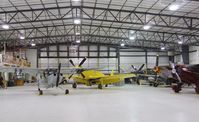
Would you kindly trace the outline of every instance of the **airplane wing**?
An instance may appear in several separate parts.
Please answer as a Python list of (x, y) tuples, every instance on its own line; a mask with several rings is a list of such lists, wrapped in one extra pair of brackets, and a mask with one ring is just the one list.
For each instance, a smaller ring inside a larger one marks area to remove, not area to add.
[(99, 79), (99, 82), (97, 84), (99, 83), (99, 85), (102, 81), (103, 83), (104, 84), (110, 84), (123, 81), (125, 78), (129, 78), (136, 77), (136, 75), (134, 74), (115, 74), (112, 76), (107, 76)]
[(24, 67), (10, 67), (0, 66), (0, 72), (11, 72), (16, 73), (14, 72), (26, 73), (33, 74), (42, 73), (45, 69), (34, 68)]

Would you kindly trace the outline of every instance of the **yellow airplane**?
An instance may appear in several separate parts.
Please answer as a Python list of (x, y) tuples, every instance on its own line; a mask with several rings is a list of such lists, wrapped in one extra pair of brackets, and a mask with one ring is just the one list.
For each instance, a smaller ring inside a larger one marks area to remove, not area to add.
[[(69, 80), (71, 77), (74, 81), (73, 86), (72, 84), (73, 88), (77, 88), (77, 84), (83, 84), (89, 86), (96, 85), (94, 84), (98, 85), (98, 89), (102, 89), (102, 88), (104, 84), (106, 88), (109, 85), (107, 84), (111, 84), (123, 81), (125, 78), (136, 77), (136, 75), (134, 74), (114, 74), (112, 70), (112, 73), (110, 75), (106, 75), (99, 71), (95, 70), (86, 70), (82, 68), (77, 68), (78, 67), (74, 65), (74, 64), (72, 60), (69, 60), (69, 61), (72, 65), (78, 69), (76, 69), (77, 76), (73, 76), (73, 74), (69, 76)], [(79, 67), (83, 66), (82, 65), (86, 60), (86, 58), (84, 58), (80, 63), (78, 66)]]

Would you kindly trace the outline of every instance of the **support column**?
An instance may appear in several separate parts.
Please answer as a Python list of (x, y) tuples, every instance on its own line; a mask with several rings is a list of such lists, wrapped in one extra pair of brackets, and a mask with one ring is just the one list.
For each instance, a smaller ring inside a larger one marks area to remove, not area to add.
[(118, 73), (120, 73), (120, 48), (118, 46), (117, 51), (118, 64)]
[(145, 51), (145, 60), (146, 70), (148, 67), (148, 53), (146, 49)]
[(184, 64), (189, 64), (189, 46), (187, 45), (182, 45), (182, 59)]

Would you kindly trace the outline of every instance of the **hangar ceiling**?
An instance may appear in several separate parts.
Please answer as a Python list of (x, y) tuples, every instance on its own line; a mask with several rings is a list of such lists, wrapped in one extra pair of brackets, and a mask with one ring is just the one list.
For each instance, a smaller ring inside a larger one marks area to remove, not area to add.
[[(195, 0), (0, 0), (0, 20), (1, 26), (8, 25), (10, 29), (0, 28), (0, 41), (2, 45), (5, 41), (9, 47), (15, 46), (28, 47), (33, 43), (37, 45), (52, 44), (74, 43), (78, 40), (86, 44), (106, 44), (118, 46), (122, 43), (127, 47), (137, 47), (149, 49), (159, 49), (164, 46), (168, 50), (179, 49), (181, 43), (188, 45), (198, 45), (199, 35), (199, 3)], [(171, 10), (171, 5), (177, 5), (178, 9), (175, 11)]]

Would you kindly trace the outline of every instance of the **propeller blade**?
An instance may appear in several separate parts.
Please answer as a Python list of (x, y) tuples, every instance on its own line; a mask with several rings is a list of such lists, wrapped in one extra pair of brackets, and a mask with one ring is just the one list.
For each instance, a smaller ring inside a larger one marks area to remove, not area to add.
[(171, 62), (169, 62), (170, 65), (172, 69), (172, 73), (176, 75), (179, 82), (182, 83), (182, 81), (179, 75), (176, 70), (175, 64)]
[(156, 68), (159, 64), (159, 55), (157, 55), (156, 58)]
[(75, 67), (75, 64), (74, 63), (70, 58), (69, 62)]
[(68, 78), (70, 80), (73, 75), (72, 73)]
[(58, 67), (57, 76), (56, 87), (58, 87), (60, 78), (60, 73), (61, 67), (61, 63), (59, 63)]
[(146, 64), (142, 64), (138, 71), (141, 71), (145, 65)]
[(85, 76), (82, 72), (81, 74), (84, 79), (85, 77)]
[(131, 65), (131, 66), (136, 72), (136, 67), (135, 69), (134, 65)]
[(79, 67), (81, 67), (83, 65), (86, 60), (86, 57), (80, 62)]

